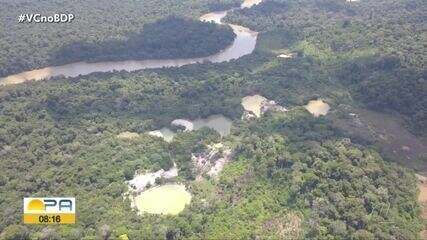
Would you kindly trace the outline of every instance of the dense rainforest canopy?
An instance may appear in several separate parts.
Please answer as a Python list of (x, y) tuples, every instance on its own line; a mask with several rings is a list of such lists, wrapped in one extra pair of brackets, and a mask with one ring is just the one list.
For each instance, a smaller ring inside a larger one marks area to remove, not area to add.
[[(54, 65), (69, 63), (75, 56), (64, 57), (57, 54), (65, 48), (76, 45), (103, 47), (112, 47), (105, 45), (112, 42), (122, 43), (139, 38), (132, 37), (144, 31), (144, 25), (171, 16), (192, 17), (197, 18), (204, 13), (238, 5), (241, 1), (233, 0), (186, 0), (180, 1), (158, 0), (148, 0), (140, 1), (126, 0), (117, 2), (106, 0), (48, 1), (38, 1), (20, 0), (14, 1), (0, 0), (0, 77), (28, 70)], [(33, 24), (18, 23), (18, 16), (25, 13), (36, 14), (73, 13), (75, 17), (72, 23), (54, 24)], [(185, 33), (198, 27), (198, 25), (191, 26), (188, 22)], [(220, 42), (229, 38), (228, 34)], [(190, 52), (194, 55), (199, 52)], [(123, 46), (115, 46), (116, 49)], [(155, 34), (154, 38), (160, 36)], [(75, 54), (83, 54), (79, 52)]]
[(252, 8), (232, 13), (227, 16), (228, 21), (239, 23), (273, 36), (269, 43), (296, 51), (311, 56), (314, 60), (322, 62), (324, 67), (336, 72), (338, 78), (345, 84), (349, 84), (355, 97), (375, 109), (385, 111), (389, 110), (398, 112), (406, 116), (411, 129), (415, 134), (426, 137), (427, 133), (427, 93), (426, 89), (427, 85), (425, 63), (425, 43), (427, 39), (425, 32), (425, 12), (427, 11), (425, 1), (421, 0), (373, 1), (350, 2), (330, 0), (310, 1), (297, 1), (275, 0), (266, 2)]
[[(426, 171), (427, 156), (414, 159), (385, 157), (378, 144), (376, 130), (355, 116), (362, 107), (402, 114), (410, 130), (425, 137), (426, 96), (422, 46), (425, 35), (421, 34), (424, 4), (418, 0), (344, 2), (338, 0), (306, 1), (269, 0), (253, 8), (235, 11), (225, 20), (247, 26), (260, 32), (256, 49), (253, 54), (225, 63), (206, 63), (174, 68), (128, 72), (95, 73), (73, 78), (56, 77), (50, 80), (0, 87), (0, 239), (115, 239), (125, 234), (130, 239), (305, 239), (416, 239), (422, 227), (414, 171), (394, 162), (415, 161), (421, 165), (419, 171)], [(158, 27), (175, 32), (182, 24), (189, 33), (195, 28), (210, 36), (219, 36), (219, 42), (207, 42), (213, 49), (230, 40), (229, 30), (208, 24), (199, 24), (186, 18), (178, 18), (179, 26), (167, 18), (170, 14), (198, 18), (201, 13), (236, 5), (237, 1), (122, 1), (118, 4), (110, 1), (77, 1), (81, 4), (59, 1), (0, 1), (2, 26), (12, 26), (0, 32), (0, 76), (50, 64), (49, 60), (60, 50), (73, 54), (72, 43), (83, 42), (93, 45), (91, 56), (69, 56), (61, 61), (84, 57), (92, 60), (112, 57), (123, 58), (124, 43), (137, 45), (141, 29), (162, 38), (163, 31), (157, 32)], [(126, 182), (139, 170), (153, 171), (170, 168), (175, 162), (179, 170), (178, 182), (184, 183), (194, 197), (182, 213), (175, 216), (139, 215), (123, 195), (128, 189)], [(64, 196), (77, 196), (78, 211), (77, 224), (66, 226), (22, 225), (22, 198), (26, 196)], [(171, 143), (145, 133), (170, 125), (172, 119), (205, 117), (213, 114), (223, 114), (233, 120), (231, 135), (224, 137), (210, 129), (178, 133)], [(192, 155), (206, 150), (206, 146), (218, 142), (231, 146), (234, 154), (217, 179), (208, 177), (196, 182)], [(66, 28), (43, 25), (11, 25), (22, 8), (56, 10), (61, 3), (65, 8), (79, 10), (80, 20)], [(241, 97), (258, 93), (289, 109), (286, 113), (268, 112), (258, 119), (242, 119)], [(309, 101), (321, 97), (332, 107), (327, 116), (314, 117), (302, 107)], [(357, 129), (369, 129), (374, 135), (349, 131), (337, 124), (338, 120), (355, 124)], [(119, 139), (118, 134), (127, 131), (138, 133), (135, 139)], [(284, 59), (276, 57), (284, 53), (294, 53), (292, 58)], [(171, 54), (194, 54), (195, 48)], [(117, 14), (108, 18), (104, 17), (112, 8)], [(154, 49), (159, 58), (169, 54)], [(203, 39), (201, 35), (191, 40)], [(110, 55), (103, 55), (106, 48)]]
[[(170, 145), (160, 139), (142, 134), (175, 117), (199, 111), (200, 115), (226, 111), (221, 108), (236, 109), (228, 113), (230, 117), (241, 115), (239, 88), (227, 90), (237, 91), (238, 95), (221, 98), (229, 84), (243, 84), (239, 77), (226, 76), (231, 72), (221, 74), (212, 66), (207, 68), (222, 80), (215, 90), (208, 86), (216, 81), (214, 77), (207, 79), (200, 75), (193, 77), (186, 74), (187, 69), (147, 73), (93, 74), (82, 79), (52, 81), (47, 85), (36, 84), (18, 87), (2, 93), (2, 159), (0, 167), (6, 170), (2, 178), (2, 209), (7, 209), (2, 217), (2, 228), (12, 232), (21, 213), (19, 197), (26, 195), (63, 194), (79, 196), (79, 220), (77, 226), (56, 228), (50, 235), (72, 239), (97, 235), (99, 229), (106, 224), (113, 237), (126, 233), (131, 239), (146, 238), (165, 238), (171, 234), (175, 238), (248, 238), (258, 236), (282, 237), (285, 233), (293, 236), (320, 237), (334, 236), (375, 237), (386, 239), (393, 235), (411, 239), (419, 231), (415, 179), (407, 170), (393, 164), (385, 163), (376, 152), (354, 144), (324, 118), (315, 118), (299, 106), (287, 113), (268, 114), (261, 119), (247, 122), (236, 120), (232, 135), (223, 140), (235, 145), (235, 159), (226, 167), (218, 180), (195, 182), (187, 166), (198, 145), (221, 140), (215, 132), (204, 130), (180, 134)], [(126, 190), (124, 180), (130, 178), (135, 170), (169, 168), (173, 159), (182, 170), (181, 181), (187, 182), (195, 195), (189, 208), (177, 217), (138, 216), (121, 197)], [(125, 130), (140, 132), (141, 136), (131, 141), (118, 139), (116, 134)], [(185, 86), (194, 86), (202, 83), (199, 96), (189, 95)], [(40, 227), (27, 228), (24, 232), (40, 231), (40, 237), (48, 233)], [(288, 233), (289, 228), (296, 224), (297, 229)], [(387, 212), (380, 210), (385, 206), (390, 207)], [(24, 178), (17, 172), (27, 172)], [(183, 77), (174, 80), (170, 75)], [(197, 107), (211, 106), (205, 110)], [(207, 104), (216, 101), (217, 105)]]
[(235, 36), (232, 30), (229, 26), (225, 26), (188, 19), (173, 17), (169, 17), (149, 24), (145, 24), (142, 32), (128, 37), (126, 41), (117, 40), (93, 44), (82, 42), (73, 43), (60, 49), (53, 58), (58, 62), (62, 63), (82, 61), (107, 61), (128, 60), (151, 59), (164, 59), (185, 58), (209, 56), (222, 50), (231, 44)]

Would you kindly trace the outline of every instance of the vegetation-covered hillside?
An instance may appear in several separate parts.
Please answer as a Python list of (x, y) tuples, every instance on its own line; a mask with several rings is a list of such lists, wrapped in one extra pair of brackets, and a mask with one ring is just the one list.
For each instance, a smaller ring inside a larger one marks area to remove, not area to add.
[(424, 0), (370, 1), (359, 1), (351, 2), (331, 0), (311, 1), (298, 1), (270, 0), (252, 8), (234, 12), (227, 17), (228, 21), (236, 22), (257, 30), (262, 31), (273, 45), (279, 48), (286, 48), (311, 57), (315, 60), (321, 62), (325, 69), (329, 68), (343, 84), (348, 85), (356, 99), (377, 110), (386, 111), (395, 111), (406, 116), (412, 132), (420, 136), (426, 136), (427, 122), (427, 89), (425, 61), (425, 43), (427, 39), (425, 32), (425, 19), (426, 5)]
[[(366, 106), (379, 110), (400, 112), (406, 116), (412, 130), (420, 135), (425, 135), (425, 68), (422, 62), (422, 48), (423, 2), (418, 0), (375, 1), (371, 0), (349, 3), (339, 0), (304, 1), (267, 0), (253, 9), (237, 10), (227, 19), (260, 31), (255, 52), (231, 62), (194, 64), (181, 67), (125, 72), (94, 73), (72, 78), (56, 77), (52, 79), (0, 87), (0, 239), (119, 239), (202, 239), (417, 239), (423, 224), (417, 202), (418, 193), (414, 171), (392, 162), (379, 149), (376, 141), (383, 136), (367, 125), (355, 110)], [(184, 25), (189, 33), (197, 23), (185, 19), (178, 25), (163, 19), (168, 14), (197, 16), (204, 9), (224, 7), (237, 1), (119, 1), (76, 1), (72, 2), (42, 1), (1, 1), (0, 20), (6, 15), (8, 24), (14, 21), (18, 7), (56, 9), (60, 3), (87, 16), (97, 11), (101, 13), (91, 20), (82, 18), (69, 28), (62, 25), (15, 25), (1, 32), (0, 45), (0, 75), (51, 64), (46, 56), (53, 56), (60, 49), (69, 54), (75, 53), (69, 44), (78, 41), (89, 43), (96, 58), (107, 58), (114, 54), (147, 54), (143, 48), (140, 52), (126, 52), (124, 43), (137, 45), (130, 36), (137, 36), (140, 29), (164, 37), (156, 24), (176, 32)], [(180, 173), (174, 181), (185, 184), (192, 196), (191, 203), (178, 215), (138, 214), (124, 194), (128, 191), (127, 181), (138, 171), (152, 171), (171, 168), (175, 162)], [(75, 196), (77, 200), (77, 224), (65, 226), (22, 225), (22, 197)], [(169, 125), (176, 118), (194, 119), (222, 113), (234, 122), (229, 136), (221, 137), (217, 132), (206, 128), (189, 132), (179, 131), (171, 143), (146, 133)], [(206, 151), (207, 145), (221, 142), (233, 150), (229, 161), (217, 178), (204, 177), (196, 180), (192, 155)], [(243, 119), (242, 97), (259, 94), (287, 108), (288, 112), (267, 112), (261, 118)], [(315, 117), (303, 107), (310, 100), (322, 98), (331, 108), (326, 116)], [(425, 169), (427, 156), (416, 159), (402, 158), (397, 162), (415, 161)], [(348, 131), (337, 124), (338, 119), (365, 133)], [(126, 13), (132, 21), (128, 22), (116, 15), (109, 18), (104, 12)], [(202, 24), (206, 33), (215, 35), (218, 26)], [(128, 131), (138, 135), (131, 139), (118, 138), (119, 134)], [(227, 31), (221, 28), (219, 42), (226, 41)], [(35, 41), (19, 37), (38, 33)], [(184, 49), (188, 54), (207, 49)], [(64, 56), (63, 61), (87, 56)], [(165, 45), (166, 49), (175, 50), (173, 46)], [(46, 38), (40, 36), (45, 27)], [(284, 58), (277, 56), (291, 53)]]
[[(276, 88), (297, 75), (281, 75), (277, 72), (287, 64), (265, 69), (261, 66), (272, 64), (260, 55), (255, 55), (234, 63), (194, 65), (182, 68), (146, 72), (97, 74), (71, 79), (60, 79), (10, 87), (1, 91), (1, 155), (0, 168), (4, 170), (0, 186), (2, 215), (1, 228), (4, 235), (22, 233), (33, 236), (72, 239), (109, 234), (112, 239), (126, 233), (130, 239), (176, 238), (247, 238), (266, 236), (279, 239), (286, 235), (298, 237), (325, 237), (330, 236), (375, 237), (387, 239), (391, 236), (414, 237), (420, 229), (414, 176), (406, 169), (384, 162), (376, 152), (353, 143), (324, 118), (315, 118), (299, 106), (285, 114), (268, 114), (259, 120), (244, 122), (239, 120), (243, 110), (240, 106), (241, 97), (252, 91), (268, 95), (270, 87), (262, 87), (266, 81)], [(121, 195), (127, 191), (125, 182), (138, 169), (156, 170), (170, 167), (175, 160), (180, 170), (179, 180), (187, 184), (193, 196), (190, 206), (178, 216), (138, 215)], [(79, 196), (79, 213), (77, 225), (45, 228), (41, 226), (20, 226), (20, 200), (24, 196), (42, 196), (47, 194)], [(215, 132), (206, 130), (180, 134), (169, 144), (157, 138), (143, 134), (148, 131), (167, 125), (172, 119), (180, 117), (193, 118), (221, 112), (234, 119), (235, 127), (231, 136), (221, 139)], [(217, 180), (194, 181), (191, 172), (191, 153), (199, 152), (201, 146), (218, 141), (227, 142), (232, 145), (235, 152), (232, 160)], [(288, 107), (298, 103), (299, 91), (316, 92), (321, 83), (314, 81), (311, 76), (322, 76), (321, 69), (313, 67), (298, 78), (311, 82), (312, 86), (289, 82), (294, 90), (287, 92), (289, 101), (280, 101)], [(140, 137), (133, 140), (119, 140), (116, 135), (124, 131), (140, 132)], [(295, 69), (303, 68), (308, 59), (301, 58), (293, 63)], [(387, 212), (380, 209), (385, 206), (390, 206)], [(248, 66), (262, 71), (253, 72)]]

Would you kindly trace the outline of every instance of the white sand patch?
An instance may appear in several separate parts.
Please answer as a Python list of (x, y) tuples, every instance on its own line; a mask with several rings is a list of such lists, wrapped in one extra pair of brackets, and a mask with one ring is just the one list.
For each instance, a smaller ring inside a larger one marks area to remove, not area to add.
[(269, 111), (284, 112), (288, 111), (287, 109), (279, 105), (274, 101), (272, 100), (268, 100), (270, 101), (265, 101), (262, 103), (261, 110), (261, 114), (263, 114)]
[(194, 130), (194, 126), (192, 122), (188, 120), (184, 119), (176, 119), (172, 121), (171, 124), (175, 126), (182, 126), (186, 129), (183, 131), (192, 131)]
[(280, 58), (289, 59), (294, 57), (294, 54), (290, 53), (288, 54), (281, 54), (276, 57)]
[(4, 78), (0, 78), (0, 86), (5, 85), (17, 84), (25, 82), (29, 80), (43, 80), (41, 79), (49, 78), (52, 73), (52, 69), (51, 67), (47, 67), (45, 68), (39, 69), (23, 72), (19, 74), (12, 75)]
[(214, 166), (209, 170), (207, 174), (212, 177), (216, 177), (222, 170), (226, 163), (227, 164), (231, 159), (232, 153), (231, 149), (223, 145), (223, 143), (216, 143), (218, 144), (209, 145), (210, 150), (217, 153), (221, 151), (222, 153), (222, 157), (221, 157), (215, 161)]
[[(178, 170), (175, 162), (173, 167), (167, 171), (162, 169), (158, 171), (154, 172), (150, 172), (138, 174), (131, 180), (127, 182), (128, 186), (128, 190), (123, 196), (131, 200), (131, 207), (136, 207), (140, 213), (145, 212), (151, 213), (172, 214), (176, 214), (180, 212), (185, 206), (189, 201), (182, 202), (183, 196), (181, 192), (181, 188), (178, 188), (178, 192), (173, 191), (169, 192), (169, 187), (166, 188), (166, 193), (159, 194), (165, 197), (161, 194), (173, 194), (169, 197), (169, 201), (177, 201), (175, 205), (170, 203), (166, 204), (159, 195), (160, 198), (152, 199), (151, 195), (146, 193), (151, 191), (154, 189), (163, 189), (164, 186), (182, 186), (177, 184), (167, 184), (163, 186), (159, 187), (156, 186), (156, 179), (170, 179), (174, 178), (178, 176)], [(147, 190), (148, 185), (154, 187)], [(153, 209), (162, 209), (157, 212)], [(157, 196), (158, 193), (154, 194)], [(157, 206), (156, 208), (153, 206)], [(185, 191), (185, 185), (184, 188)], [(190, 197), (191, 200), (191, 194)]]
[(208, 146), (210, 146), (210, 148), (215, 149), (220, 149), (224, 148), (224, 144), (222, 143), (216, 143)]
[(228, 162), (226, 158), (221, 158), (216, 161), (214, 166), (209, 170), (207, 174), (212, 177), (214, 177), (218, 175), (222, 170), (225, 164)]
[(125, 131), (127, 132), (123, 132), (117, 135), (117, 138), (122, 139), (133, 139), (139, 137), (139, 134), (137, 133), (131, 132)]
[(245, 111), (242, 117), (242, 119), (250, 119), (254, 117), (259, 117), (263, 114), (269, 111), (285, 112), (289, 110), (279, 105), (274, 101), (273, 100), (269, 100), (266, 98), (260, 95), (254, 95), (252, 96), (247, 96), (243, 98), (242, 99), (242, 103), (241, 103)]
[(198, 174), (195, 180), (203, 180), (203, 174), (206, 174), (211, 177), (216, 177), (221, 172), (223, 168), (231, 159), (232, 153), (231, 149), (225, 146), (221, 143), (216, 143), (218, 144), (208, 145), (208, 150), (204, 153), (196, 155), (192, 155), (192, 160)]
[(138, 193), (144, 190), (148, 185), (153, 186), (156, 184), (156, 179), (164, 178), (167, 179), (173, 178), (178, 176), (178, 170), (175, 163), (173, 167), (167, 171), (166, 171), (162, 169), (155, 172), (151, 172), (140, 174), (136, 174), (134, 178), (132, 180), (128, 181), (129, 189), (130, 192), (134, 192)]
[(217, 11), (219, 12), (214, 12), (208, 13), (200, 17), (200, 21), (207, 22), (213, 22), (217, 24), (222, 24), (221, 22), (222, 18), (226, 17), (227, 11)]
[(152, 136), (163, 138), (163, 135), (161, 131), (159, 130), (156, 130), (148, 132), (149, 135)]
[(161, 177), (166, 179), (170, 179), (178, 176), (178, 170), (175, 163), (174, 162), (174, 166), (169, 170), (164, 172), (163, 173)]
[(318, 117), (322, 115), (326, 115), (330, 109), (330, 106), (321, 99), (317, 99), (319, 100), (315, 100), (309, 101), (309, 102), (305, 107), (308, 111), (316, 117)]
[[(203, 173), (208, 171), (211, 165), (208, 158), (204, 155), (196, 155), (192, 154), (192, 161), (194, 164), (196, 168), (197, 172)], [(197, 178), (196, 176), (196, 180), (198, 179), (202, 179), (202, 177), (200, 173)]]
[(261, 115), (261, 107), (263, 102), (268, 100), (266, 98), (260, 95), (254, 95), (252, 96), (247, 96), (242, 99), (242, 105), (245, 110), (249, 112), (252, 112), (256, 117), (260, 117)]
[(410, 151), (411, 150), (410, 147), (409, 147), (405, 145), (404, 145), (400, 148), (404, 151)]
[(246, 0), (241, 4), (241, 8), (250, 8), (261, 3), (264, 0)]
[(148, 132), (149, 135), (152, 136), (163, 138), (166, 142), (171, 142), (173, 139), (175, 135), (175, 133), (168, 128), (163, 128), (159, 130), (156, 130)]
[(133, 179), (128, 182), (129, 185), (132, 190), (136, 192), (140, 192), (144, 190), (146, 186), (151, 185), (151, 186), (155, 185), (155, 180), (158, 178), (160, 178), (164, 171), (163, 169), (153, 173), (149, 172), (150, 173), (140, 174), (136, 175)]

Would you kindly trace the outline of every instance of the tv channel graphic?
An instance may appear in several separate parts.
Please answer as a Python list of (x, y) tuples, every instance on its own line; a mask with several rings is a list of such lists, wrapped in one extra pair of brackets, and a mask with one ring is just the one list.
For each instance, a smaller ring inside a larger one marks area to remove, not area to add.
[(75, 198), (67, 197), (47, 197), (43, 198), (23, 198), (23, 218), (24, 224), (75, 224), (76, 218), (75, 214), (76, 208), (76, 203)]

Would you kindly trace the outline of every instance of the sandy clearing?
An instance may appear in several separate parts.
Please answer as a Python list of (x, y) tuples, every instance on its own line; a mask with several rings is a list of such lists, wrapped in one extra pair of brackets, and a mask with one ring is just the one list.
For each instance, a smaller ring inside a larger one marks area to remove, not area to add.
[(117, 138), (122, 139), (133, 139), (139, 137), (139, 134), (137, 133), (126, 131), (127, 132), (123, 132), (117, 135)]
[(260, 117), (261, 115), (261, 109), (263, 102), (267, 101), (268, 100), (264, 97), (260, 95), (255, 95), (251, 96), (247, 96), (243, 98), (242, 99), (242, 103), (241, 103), (243, 107), (246, 111), (251, 112), (257, 117)]
[(328, 104), (321, 99), (317, 99), (319, 100), (311, 100), (305, 107), (308, 111), (316, 117), (318, 117), (322, 115), (326, 115), (330, 109), (330, 108), (329, 104)]

